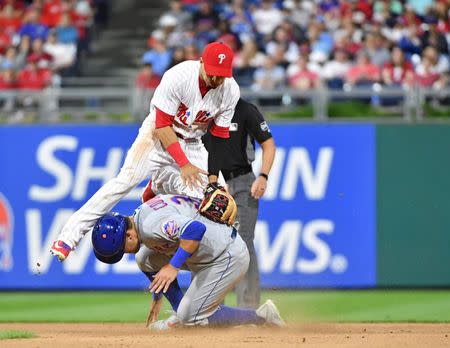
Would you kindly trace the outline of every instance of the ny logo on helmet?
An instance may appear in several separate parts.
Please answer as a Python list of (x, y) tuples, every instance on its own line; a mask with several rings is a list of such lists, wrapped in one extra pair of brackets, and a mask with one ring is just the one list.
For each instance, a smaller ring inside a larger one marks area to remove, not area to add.
[(218, 55), (219, 60), (219, 64), (222, 64), (223, 61), (226, 57), (226, 55), (222, 53)]

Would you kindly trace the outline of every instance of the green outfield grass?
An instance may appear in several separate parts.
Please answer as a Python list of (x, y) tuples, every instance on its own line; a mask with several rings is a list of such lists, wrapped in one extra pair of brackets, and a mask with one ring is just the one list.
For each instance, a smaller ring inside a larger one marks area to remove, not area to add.
[(28, 331), (8, 330), (0, 330), (0, 340), (11, 339), (15, 339), (32, 338), (35, 336), (34, 333)]
[[(263, 300), (270, 298), (277, 304), (284, 318), (291, 322), (320, 321), (347, 322), (450, 322), (450, 290), (429, 291), (417, 290), (402, 290), (388, 291), (382, 290), (368, 291), (266, 291), (262, 293)], [(146, 318), (151, 297), (148, 293), (140, 292), (101, 292), (19, 293), (5, 292), (0, 294), (0, 322), (143, 322)], [(229, 305), (235, 305), (235, 296), (230, 294), (225, 303)], [(168, 309), (167, 301), (164, 309)]]

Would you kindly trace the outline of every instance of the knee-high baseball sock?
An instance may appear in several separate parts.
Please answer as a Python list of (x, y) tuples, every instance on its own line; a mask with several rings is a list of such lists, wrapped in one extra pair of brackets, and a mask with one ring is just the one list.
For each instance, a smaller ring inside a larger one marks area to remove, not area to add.
[[(173, 310), (177, 311), (179, 305), (184, 294), (179, 286), (177, 279), (175, 279), (170, 285), (166, 293), (164, 293), (160, 292), (159, 294), (153, 293), (153, 298), (155, 299), (159, 298), (163, 295), (164, 295), (171, 305)], [(144, 272), (150, 281), (153, 281), (153, 276), (157, 273), (155, 272)]]
[(264, 324), (265, 320), (257, 315), (255, 310), (251, 309), (237, 308), (229, 307), (222, 304), (217, 311), (212, 315), (208, 319), (209, 324), (219, 326), (229, 325), (233, 325), (254, 324), (259, 325)]

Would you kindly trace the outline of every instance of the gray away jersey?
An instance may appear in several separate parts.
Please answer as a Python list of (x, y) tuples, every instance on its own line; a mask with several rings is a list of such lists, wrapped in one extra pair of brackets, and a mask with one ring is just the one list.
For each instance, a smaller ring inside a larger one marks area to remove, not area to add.
[(211, 263), (213, 261), (225, 251), (233, 240), (231, 236), (232, 232), (232, 228), (223, 224), (219, 224), (211, 221), (198, 214), (197, 210), (201, 201), (200, 199), (177, 195), (159, 195), (142, 204), (135, 212), (134, 218), (141, 242), (149, 248), (167, 255), (173, 255), (179, 245), (179, 239), (190, 222), (196, 220), (201, 222), (206, 225), (206, 231), (200, 243), (199, 248), (187, 261), (187, 266), (193, 270)]

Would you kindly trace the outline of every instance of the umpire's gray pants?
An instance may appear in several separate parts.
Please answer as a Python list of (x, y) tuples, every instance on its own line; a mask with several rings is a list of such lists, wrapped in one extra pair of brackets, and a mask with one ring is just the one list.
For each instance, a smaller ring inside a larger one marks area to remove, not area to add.
[(236, 288), (237, 302), (238, 307), (257, 308), (260, 302), (260, 284), (258, 264), (254, 244), (254, 235), (258, 212), (259, 201), (255, 199), (251, 196), (251, 186), (255, 179), (253, 172), (236, 177), (227, 181), (228, 187), (236, 202), (238, 207), (238, 211), (237, 218), (240, 224), (239, 229), (239, 234), (245, 242), (249, 251), (250, 259), (249, 267), (247, 273), (238, 284)]

